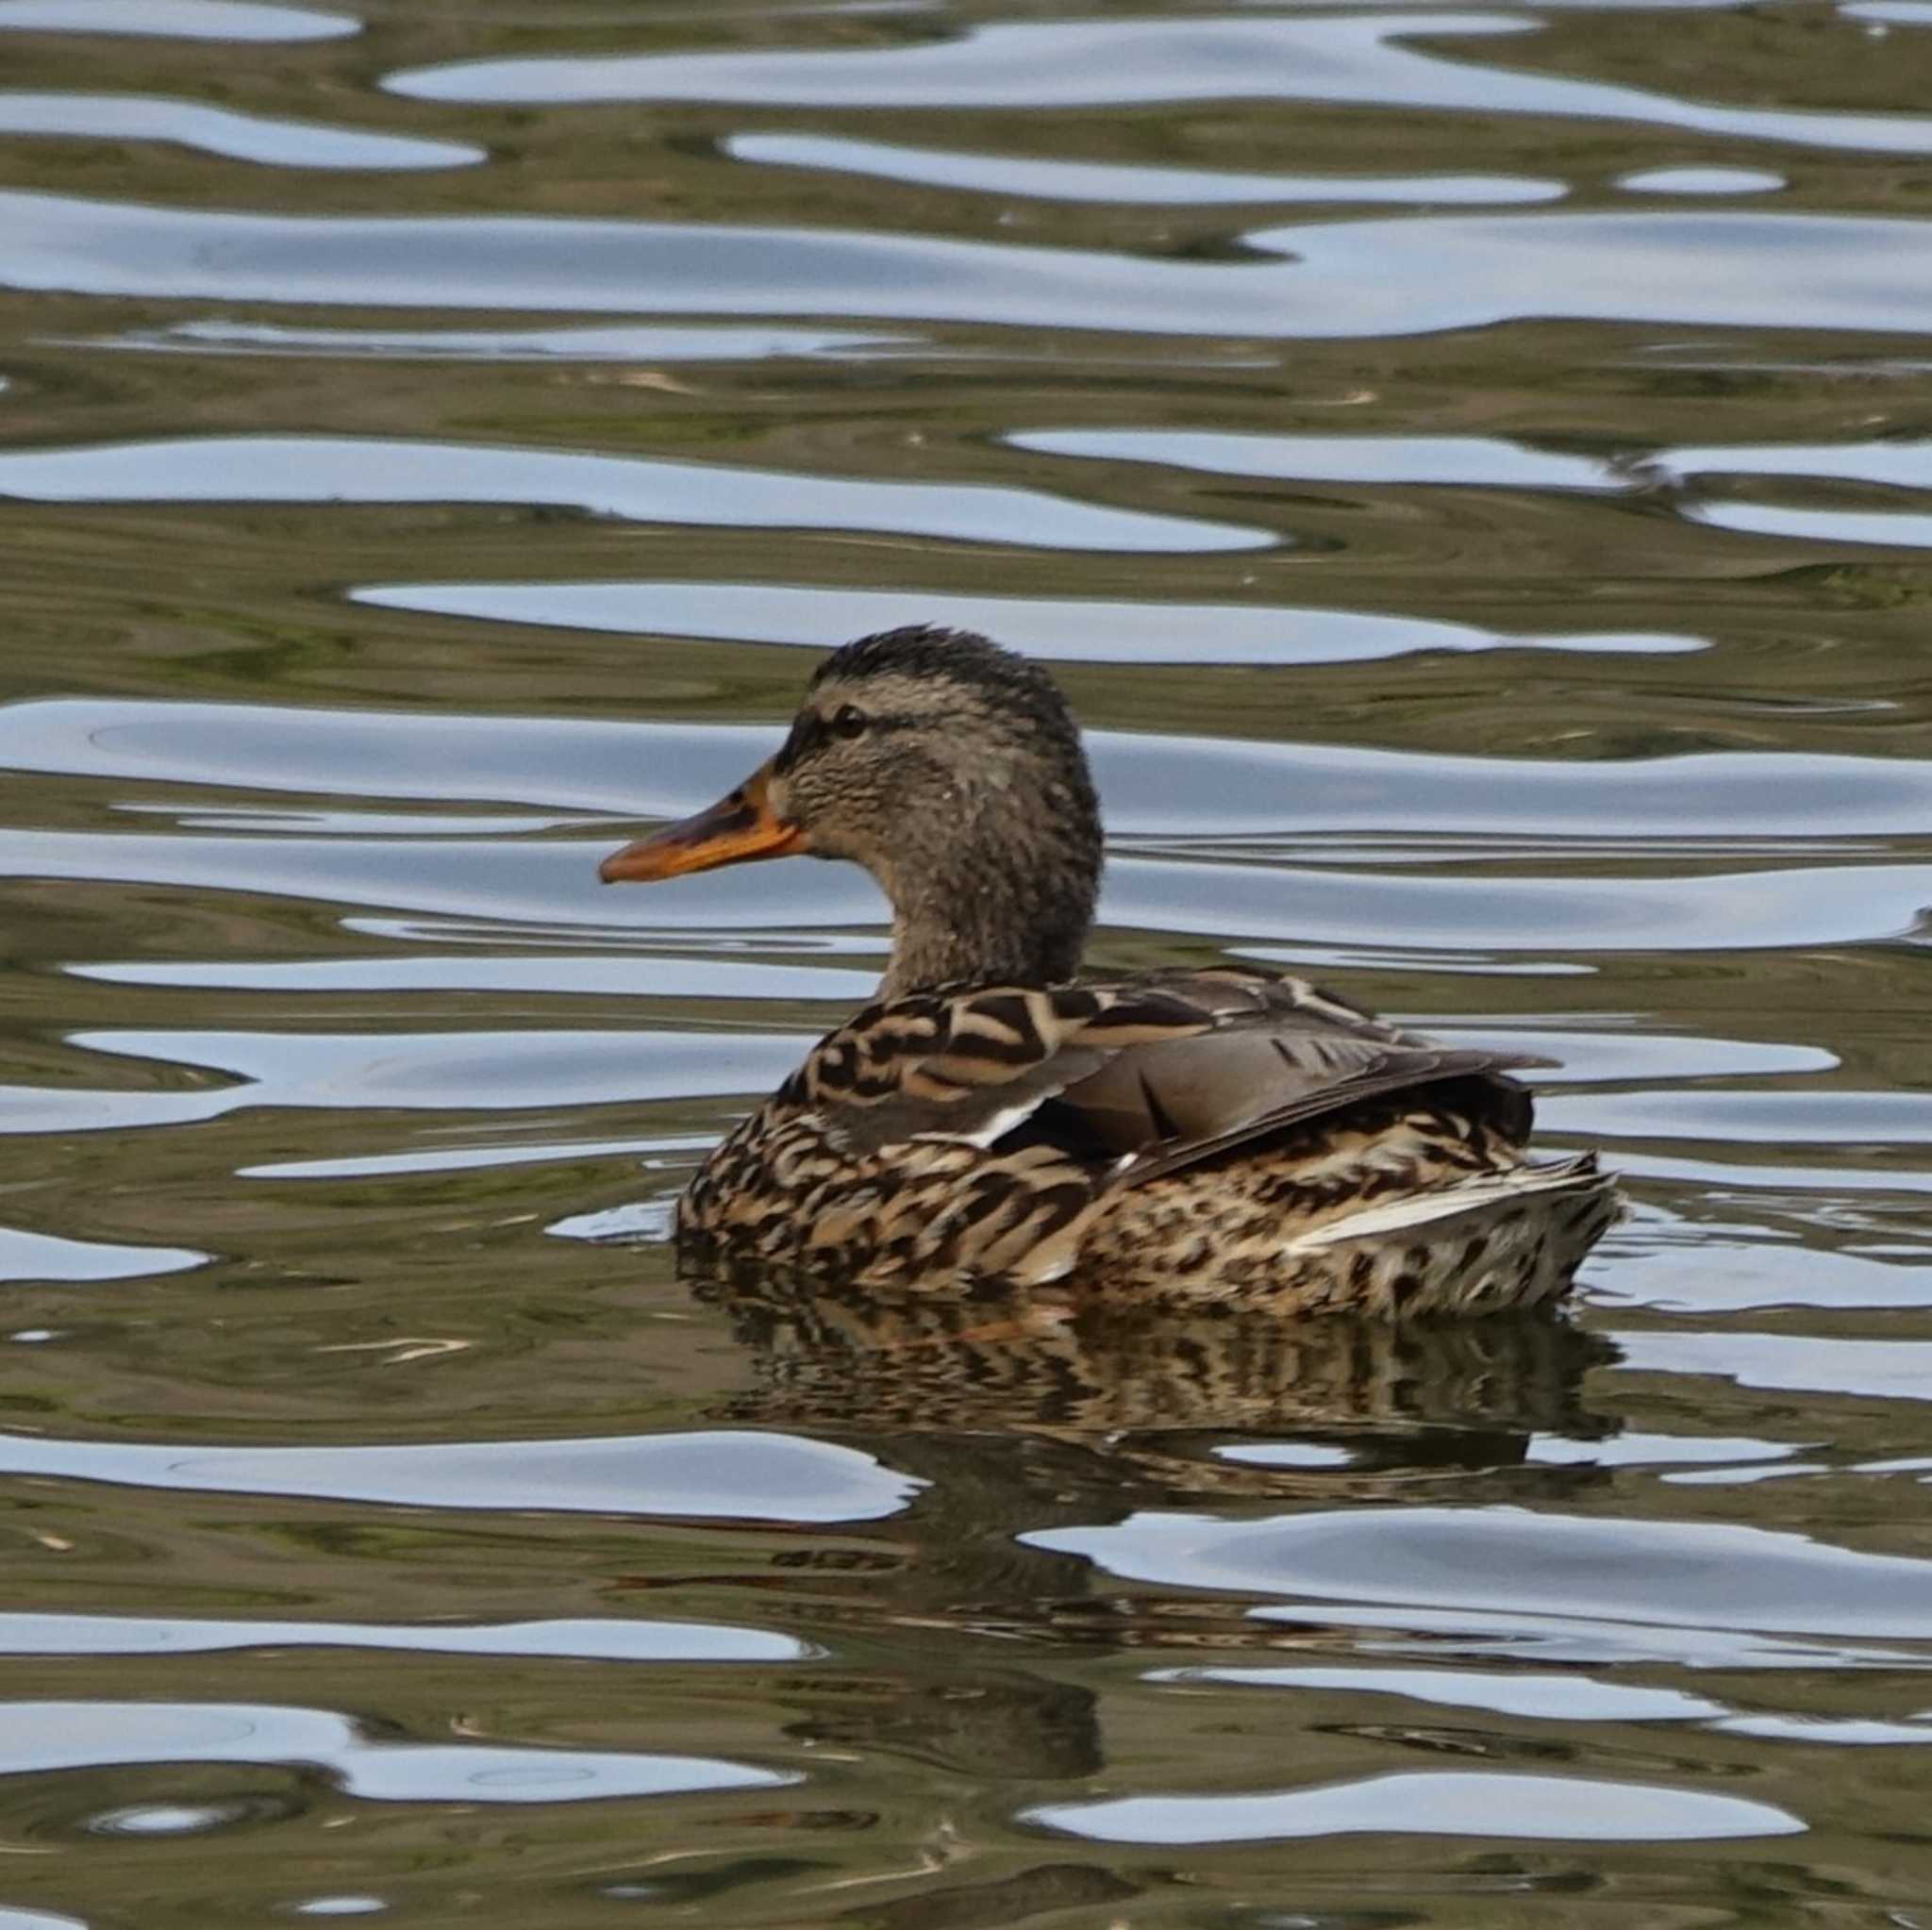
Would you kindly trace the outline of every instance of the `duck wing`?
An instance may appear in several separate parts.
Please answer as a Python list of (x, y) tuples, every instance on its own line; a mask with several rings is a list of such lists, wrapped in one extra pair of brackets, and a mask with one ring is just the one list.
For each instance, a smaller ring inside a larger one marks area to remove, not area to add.
[(1191, 1038), (1162, 1040), (1115, 1057), (1062, 1095), (1089, 1131), (1125, 1160), (1119, 1178), (1130, 1185), (1206, 1160), (1246, 1142), (1387, 1095), (1474, 1079), (1481, 1110), (1519, 1144), (1528, 1136), (1531, 1111), (1528, 1095), (1508, 1073), (1551, 1062), (1536, 1056), (1448, 1046), (1406, 1032), (1294, 976), (1204, 971), (1184, 981), (1191, 997), (1216, 1016), (1214, 1027)]
[(854, 1156), (934, 1138), (963, 1141), (985, 1150), (1005, 1139), (1046, 1104), (1134, 1049), (1176, 1042), (1207, 1033), (1218, 1023), (1214, 1014), (1160, 981), (1124, 981), (1117, 984), (1048, 988), (990, 987), (916, 994), (870, 1007), (820, 1042), (775, 1097), (785, 1110), (816, 1112), (834, 1145)]
[(816, 1047), (780, 1099), (818, 1114), (834, 1143), (855, 1155), (916, 1140), (961, 1140), (993, 1154), (1055, 1143), (1098, 1158), (1117, 1183), (1132, 1184), (1210, 1157), (1246, 1140), (1394, 1091), (1472, 1077), (1490, 1082), (1498, 1118), (1527, 1134), (1528, 1100), (1506, 1073), (1546, 1060), (1441, 1045), (1406, 1034), (1295, 977), (1238, 969), (1215, 969), (1047, 989), (998, 987), (921, 994), (870, 1007)]

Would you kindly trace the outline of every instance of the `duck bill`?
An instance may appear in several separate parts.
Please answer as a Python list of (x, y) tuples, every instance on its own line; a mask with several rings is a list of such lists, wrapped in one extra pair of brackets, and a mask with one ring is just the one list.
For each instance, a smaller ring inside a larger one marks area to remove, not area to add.
[(801, 826), (779, 818), (772, 808), (769, 793), (771, 767), (767, 764), (712, 807), (690, 818), (662, 828), (619, 850), (602, 862), (598, 872), (603, 882), (653, 881), (731, 864), (790, 855), (808, 848)]

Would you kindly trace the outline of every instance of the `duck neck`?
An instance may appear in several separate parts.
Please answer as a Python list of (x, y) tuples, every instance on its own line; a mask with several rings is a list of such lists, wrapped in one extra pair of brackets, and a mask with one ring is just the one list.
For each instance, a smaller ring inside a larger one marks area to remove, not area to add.
[(1025, 846), (992, 855), (985, 848), (957, 847), (953, 864), (895, 867), (896, 875), (883, 880), (893, 907), (891, 958), (879, 992), (889, 999), (947, 984), (1035, 986), (1063, 983), (1076, 975), (1097, 893), (1101, 859), (1097, 823), (1054, 826), (1053, 836), (1029, 838)]

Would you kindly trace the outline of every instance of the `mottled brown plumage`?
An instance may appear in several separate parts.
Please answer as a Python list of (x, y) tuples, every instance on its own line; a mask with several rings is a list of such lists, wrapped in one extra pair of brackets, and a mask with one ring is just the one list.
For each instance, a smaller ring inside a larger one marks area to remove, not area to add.
[(764, 1268), (843, 1287), (956, 1292), (983, 1282), (1065, 1283), (1082, 1297), (1387, 1314), (1481, 1313), (1550, 1302), (1618, 1212), (1617, 1190), (1590, 1156), (1539, 1165), (1526, 1160), (1530, 1098), (1508, 1073), (1538, 1061), (1410, 1036), (1296, 978), (1234, 966), (1072, 983), (1092, 912), (1101, 862), (1098, 809), (1072, 716), (1046, 674), (975, 636), (915, 628), (861, 640), (825, 660), (778, 755), (710, 812), (646, 838), (606, 862), (606, 878), (650, 877), (792, 852), (854, 858), (874, 872), (894, 906), (893, 954), (879, 1001), (835, 1032), (712, 1153), (679, 1204), (678, 1237), (687, 1258), (709, 1269)]

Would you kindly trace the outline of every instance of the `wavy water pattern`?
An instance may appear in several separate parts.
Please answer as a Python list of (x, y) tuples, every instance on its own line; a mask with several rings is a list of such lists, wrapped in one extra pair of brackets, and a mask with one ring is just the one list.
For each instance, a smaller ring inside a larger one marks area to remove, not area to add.
[(948, 321), (1018, 326), (1323, 340), (1399, 335), (1544, 317), (1701, 325), (1911, 331), (1932, 301), (1932, 256), (1922, 221), (1899, 217), (1658, 212), (1411, 218), (1259, 229), (1242, 238), (1262, 260), (1181, 264), (1087, 250), (1034, 248), (850, 231), (541, 218), (283, 216), (174, 209), (0, 191), (0, 219), (13, 237), (0, 266), (0, 286), (24, 291), (157, 298), (660, 314), (839, 315), (876, 322)]
[(75, 1703), (14, 1704), (15, 1740), (0, 1756), (0, 1772), (21, 1773), (148, 1762), (173, 1764), (192, 1761), (319, 1767), (342, 1793), (377, 1802), (440, 1800), (471, 1803), (543, 1803), (732, 1788), (772, 1788), (792, 1779), (732, 1763), (680, 1756), (402, 1743), (368, 1738), (353, 1721), (329, 1711), (211, 1704), (97, 1704)]
[(919, 347), (918, 338), (853, 331), (788, 329), (773, 327), (631, 327), (475, 330), (321, 329), (209, 320), (175, 324), (151, 331), (99, 338), (78, 346), (154, 353), (338, 357), (358, 356), (400, 359), (458, 360), (712, 361), (792, 357), (846, 358)]
[(252, 4), (252, 0), (142, 0), (134, 7), (122, 0), (0, 0), (0, 30), (49, 33), (98, 34), (251, 44), (331, 40), (358, 33), (362, 24), (354, 16), (292, 6)]
[(1639, 122), (1735, 138), (1888, 153), (1932, 151), (1932, 122), (1921, 115), (1863, 115), (1726, 108), (1648, 91), (1525, 74), (1424, 54), (1404, 42), (1514, 36), (1535, 31), (1537, 21), (1507, 13), (1449, 12), (1290, 18), (1018, 24), (985, 26), (958, 39), (908, 48), (613, 58), (525, 58), (399, 72), (384, 82), (394, 92), (430, 100), (539, 103), (691, 100), (827, 108), (1021, 108), (1209, 100), (1288, 100)]
[(1656, 1787), (1544, 1776), (1441, 1772), (1392, 1775), (1357, 1784), (1257, 1794), (1136, 1797), (1079, 1805), (1046, 1805), (1028, 1812), (1031, 1821), (1074, 1834), (1132, 1843), (1179, 1844), (1282, 1839), (1359, 1833), (1489, 1837), (1499, 1805), (1510, 1810), (1512, 1834), (1525, 1839), (1674, 1841), (1802, 1834), (1799, 1819), (1772, 1805)]
[(487, 158), (482, 149), (459, 143), (426, 141), (249, 116), (185, 101), (133, 95), (35, 93), (0, 92), (0, 136), (56, 136), (177, 143), (219, 156), (276, 166), (336, 169), (411, 169), (473, 165)]
[(900, 182), (1027, 198), (1163, 206), (1269, 204), (1302, 202), (1479, 205), (1532, 203), (1562, 199), (1566, 190), (1560, 182), (1502, 176), (1371, 176), (1269, 175), (1051, 160), (1020, 160), (996, 156), (906, 147), (873, 141), (780, 134), (731, 136), (724, 149), (735, 159), (756, 163), (855, 173)]
[(57, 1442), (14, 1436), (0, 1437), (0, 1464), (11, 1472), (172, 1489), (361, 1500), (388, 1506), (489, 1510), (514, 1508), (798, 1522), (863, 1521), (901, 1510), (918, 1485), (848, 1448), (771, 1435), (712, 1431), (698, 1436), (649, 1435), (631, 1439), (408, 1444), (327, 1448), (206, 1449), (191, 1454), (160, 1444)]
[[(723, 8), (274, 8), (224, 0), (0, 0), (0, 522), (8, 568), (0, 668), (0, 1930), (223, 1930), (331, 1917), (578, 1930), (626, 1912), (719, 1925), (1285, 1927), (1918, 1923), (1932, 1760), (1932, 1107), (1924, 1021), (1932, 908), (1932, 698), (1921, 675), (1932, 493), (1932, 144), (1915, 0), (1807, 9), (1593, 0), (1492, 8), (973, 9), (954, 0), (746, 0)], [(1597, 1151), (1627, 1198), (1558, 1318), (1356, 1326), (926, 1284), (906, 1295), (680, 1273), (675, 1202), (707, 1150), (878, 986), (891, 911), (849, 865), (739, 865), (640, 890), (597, 882), (616, 843), (711, 803), (776, 749), (818, 652), (906, 622), (980, 628), (1051, 666), (1086, 730), (1108, 833), (1093, 970), (1235, 963), (1294, 970), (1452, 1046), (1523, 1056), (1539, 1154)]]
[(1269, 544), (1266, 533), (1093, 508), (1028, 491), (807, 477), (745, 468), (619, 458), (587, 454), (317, 437), (164, 441), (0, 455), (0, 495), (36, 502), (450, 503), (566, 505), (591, 514), (648, 522), (917, 533), (964, 541), (1038, 543), (1059, 549), (1251, 548)]
[(1639, 633), (1502, 634), (1469, 625), (1353, 610), (1255, 607), (1237, 603), (1198, 605), (960, 595), (941, 591), (823, 589), (815, 585), (658, 582), (396, 584), (358, 587), (354, 599), (381, 607), (574, 628), (826, 647), (891, 624), (910, 606), (926, 621), (995, 634), (1009, 646), (1050, 660), (1117, 662), (1307, 663), (1367, 660), (1422, 651), (1517, 648), (1648, 653), (1699, 649), (1697, 637)]

